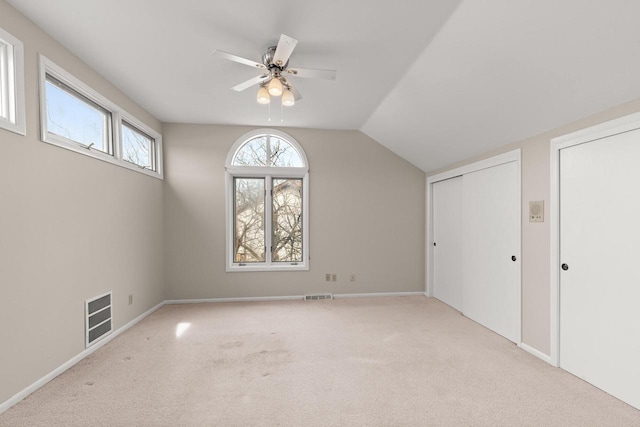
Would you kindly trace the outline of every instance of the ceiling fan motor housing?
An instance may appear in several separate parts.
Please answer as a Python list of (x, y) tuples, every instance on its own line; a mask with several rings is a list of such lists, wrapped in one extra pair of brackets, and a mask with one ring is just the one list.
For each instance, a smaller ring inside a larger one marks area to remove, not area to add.
[(277, 46), (272, 46), (268, 48), (266, 53), (262, 57), (262, 62), (271, 72), (275, 74), (280, 74), (288, 66), (288, 62), (282, 65), (280, 65), (273, 63), (273, 60)]

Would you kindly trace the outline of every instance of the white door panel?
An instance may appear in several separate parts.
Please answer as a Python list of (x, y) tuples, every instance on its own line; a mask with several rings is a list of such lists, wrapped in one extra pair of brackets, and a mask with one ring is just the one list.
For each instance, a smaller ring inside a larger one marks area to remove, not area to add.
[(435, 244), (433, 248), (434, 270), (434, 296), (459, 311), (463, 310), (462, 290), (463, 284), (463, 278), (461, 265), (462, 253), (462, 177), (456, 177), (432, 184), (433, 222), (434, 231), (433, 240)]
[(640, 409), (640, 162), (640, 130), (636, 130), (560, 150), (560, 262), (568, 265), (568, 270), (560, 270), (560, 366), (565, 369), (634, 406)]
[(520, 343), (520, 311), (521, 307), (520, 270), (520, 206), (519, 169), (517, 161), (503, 164), (463, 175), (463, 225), (464, 245), (462, 261), (463, 271), (463, 314), (514, 342)]

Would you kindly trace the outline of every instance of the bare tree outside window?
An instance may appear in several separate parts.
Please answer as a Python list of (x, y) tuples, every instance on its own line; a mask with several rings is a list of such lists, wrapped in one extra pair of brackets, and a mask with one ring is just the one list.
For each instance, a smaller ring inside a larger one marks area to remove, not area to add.
[(273, 179), (273, 196), (272, 200), (273, 208), (273, 213), (272, 217), (273, 225), (273, 262), (302, 262), (303, 258), (302, 231), (302, 179)]
[(122, 131), (122, 155), (123, 159), (129, 162), (148, 169), (154, 169), (152, 161), (153, 143), (153, 139), (145, 134), (123, 122)]
[(243, 166), (267, 166), (268, 137), (262, 137), (256, 138), (246, 143), (238, 152), (234, 160), (234, 165)]
[(271, 137), (270, 140), (270, 158), (271, 162), (270, 165), (280, 167), (303, 167), (304, 163), (294, 147), (289, 143), (279, 138)]
[(109, 149), (109, 130), (111, 123), (111, 114), (107, 111), (52, 77), (47, 76), (46, 84), (47, 122), (47, 130), (50, 132), (81, 144), (108, 153)]
[(228, 242), (229, 251), (228, 268), (232, 271), (243, 269), (249, 270), (297, 270), (308, 269), (308, 255), (307, 228), (308, 214), (306, 210), (308, 203), (306, 191), (308, 175), (307, 162), (301, 147), (278, 134), (260, 134), (256, 132), (249, 138), (237, 142), (233, 149), (234, 153), (227, 165), (227, 174), (231, 178), (227, 202), (233, 203), (233, 212), (228, 225), (231, 238)]
[(304, 162), (295, 148), (288, 142), (276, 137), (270, 136), (260, 136), (247, 142), (238, 150), (233, 161), (233, 165), (238, 166), (264, 166), (287, 167), (305, 167)]
[(263, 262), (265, 257), (264, 207), (265, 203), (264, 197), (265, 191), (265, 180), (261, 178), (234, 178), (235, 198), (235, 242), (234, 246), (235, 252), (234, 260), (239, 263), (256, 262)]

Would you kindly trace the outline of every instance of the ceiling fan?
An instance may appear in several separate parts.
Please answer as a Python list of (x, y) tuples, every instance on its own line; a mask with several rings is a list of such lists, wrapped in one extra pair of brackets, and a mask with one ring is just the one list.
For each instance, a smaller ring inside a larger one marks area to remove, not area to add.
[(298, 42), (299, 41), (282, 33), (277, 46), (270, 46), (262, 57), (262, 63), (215, 49), (213, 54), (219, 57), (253, 67), (264, 71), (260, 75), (237, 85), (231, 89), (238, 91), (242, 91), (256, 85), (260, 86), (257, 95), (257, 102), (263, 104), (269, 104), (271, 96), (282, 96), (282, 106), (293, 106), (297, 100), (302, 98), (298, 91), (292, 86), (286, 77), (320, 78), (319, 79), (335, 80), (337, 72), (332, 70), (301, 68), (289, 68), (289, 59)]

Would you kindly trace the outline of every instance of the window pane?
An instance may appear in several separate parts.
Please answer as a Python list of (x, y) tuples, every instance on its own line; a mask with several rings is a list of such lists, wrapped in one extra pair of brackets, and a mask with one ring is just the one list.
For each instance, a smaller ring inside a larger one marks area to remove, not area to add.
[(270, 143), (271, 165), (279, 167), (304, 167), (305, 165), (301, 157), (293, 145), (283, 140), (273, 136), (270, 136)]
[(303, 258), (302, 247), (303, 249), (302, 234), (302, 179), (273, 179), (273, 262), (302, 262)]
[(238, 166), (267, 166), (267, 137), (263, 136), (251, 140), (244, 144), (240, 149), (233, 160), (232, 164)]
[(155, 140), (124, 122), (122, 124), (122, 140), (123, 160), (130, 162), (147, 169), (155, 170), (153, 163), (153, 157), (154, 151), (153, 146)]
[(9, 109), (10, 102), (9, 95), (9, 77), (8, 56), (9, 54), (8, 49), (8, 45), (0, 39), (0, 119), (10, 120)]
[(15, 59), (14, 61), (15, 50), (13, 45), (0, 38), (0, 120), (4, 120), (14, 124), (16, 123), (16, 80), (14, 71)]
[(74, 91), (65, 85), (51, 77), (47, 75), (46, 85), (47, 127), (49, 132), (63, 137), (81, 144), (110, 154), (110, 132), (111, 114), (107, 111)]
[(234, 194), (235, 204), (234, 208), (235, 222), (234, 262), (238, 263), (265, 262), (265, 233), (264, 224), (265, 188), (265, 180), (262, 178), (234, 178)]

